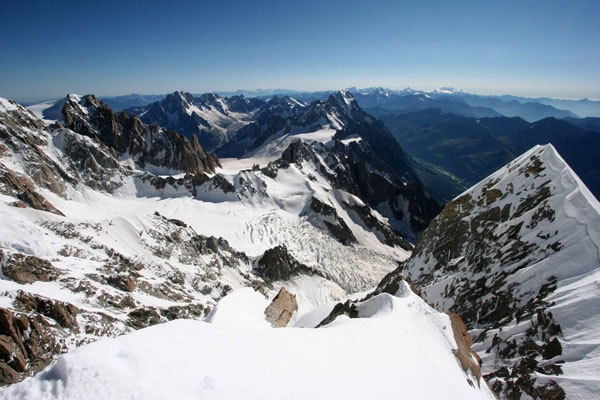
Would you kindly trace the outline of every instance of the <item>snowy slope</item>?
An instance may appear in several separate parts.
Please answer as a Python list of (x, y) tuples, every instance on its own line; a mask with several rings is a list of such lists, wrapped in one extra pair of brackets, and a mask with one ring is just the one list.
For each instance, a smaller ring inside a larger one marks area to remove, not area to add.
[(551, 145), (537, 146), (453, 200), (425, 231), (415, 249), (413, 256), (398, 272), (410, 276), (422, 291), (425, 299), (440, 309), (451, 309), (465, 319), (476, 341), (475, 348), (483, 358), (483, 369), (497, 389), (509, 398), (515, 391), (543, 397), (564, 390), (568, 398), (593, 398), (600, 389), (600, 342), (598, 308), (600, 304), (600, 206), (598, 202)]
[[(375, 297), (361, 305), (360, 319), (340, 318), (325, 328), (312, 329), (260, 327), (254, 324), (238, 327), (192, 321), (176, 321), (142, 330), (116, 339), (99, 341), (60, 357), (57, 363), (35, 377), (0, 392), (1, 399), (129, 399), (133, 398), (154, 399), (316, 399), (321, 398), (354, 399), (399, 397), (429, 399), (449, 398), (458, 399), (494, 399), (484, 382), (477, 383), (463, 371), (451, 351), (457, 347), (448, 316), (436, 312), (404, 286), (397, 297), (385, 294)], [(260, 320), (263, 314), (253, 306), (262, 296), (247, 290), (232, 294), (236, 306), (224, 305), (225, 311), (239, 311), (240, 307), (250, 313), (246, 318)]]
[[(52, 336), (39, 343), (40, 348), (52, 348), (42, 358), (24, 348), (16, 351), (24, 357), (38, 357), (41, 364), (50, 362), (55, 355), (104, 336), (113, 336), (176, 318), (203, 319), (221, 298), (232, 290), (248, 286), (261, 287), (271, 299), (283, 284), (295, 292), (302, 313), (373, 286), (410, 254), (407, 249), (388, 243), (381, 230), (389, 227), (387, 220), (357, 197), (333, 187), (313, 163), (295, 164), (276, 170), (220, 168), (209, 174), (193, 174), (140, 161), (126, 145), (123, 152), (102, 142), (123, 141), (128, 121), (139, 128), (145, 149), (157, 145), (149, 139), (160, 140), (176, 159), (178, 155), (174, 140), (149, 134), (139, 120), (115, 115), (91, 96), (80, 98), (73, 95), (66, 100), (73, 129), (81, 129), (85, 136), (63, 126), (49, 125), (18, 104), (0, 101), (0, 244), (0, 305), (18, 320), (24, 315), (36, 316), (30, 323), (47, 324)], [(283, 283), (257, 273), (256, 266), (266, 250), (282, 244), (303, 267)], [(38, 364), (16, 365), (19, 377), (32, 373)], [(16, 344), (28, 335), (28, 327), (11, 333)], [(331, 227), (340, 229), (354, 240), (346, 242), (332, 234)], [(376, 222), (368, 226), (354, 210), (359, 210)], [(102, 129), (101, 122), (108, 122), (109, 129)]]

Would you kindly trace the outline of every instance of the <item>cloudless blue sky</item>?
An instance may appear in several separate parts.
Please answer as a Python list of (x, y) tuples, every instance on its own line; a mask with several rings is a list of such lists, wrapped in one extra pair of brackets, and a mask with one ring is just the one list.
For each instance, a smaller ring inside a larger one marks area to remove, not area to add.
[(26, 101), (61, 97), (68, 93), (114, 95), (133, 93), (156, 94), (180, 90), (192, 92), (265, 88), (284, 88), (302, 90), (320, 90), (350, 87), (382, 86), (397, 89), (408, 87), (427, 90), (442, 86), (453, 86), (477, 93), (600, 99), (600, 1), (526, 1), (402, 1), (398, 0), (294, 1), (164, 1), (138, 0), (59, 1), (0, 0), (0, 96)]

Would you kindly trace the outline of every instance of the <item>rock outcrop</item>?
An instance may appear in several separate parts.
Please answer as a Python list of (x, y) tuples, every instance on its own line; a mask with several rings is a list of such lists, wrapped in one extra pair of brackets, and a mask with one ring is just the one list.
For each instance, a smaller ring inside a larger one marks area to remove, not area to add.
[(36, 281), (40, 281), (44, 282), (56, 280), (60, 273), (49, 261), (33, 256), (28, 256), (23, 254), (17, 253), (4, 257), (4, 252), (0, 250), (1, 269), (4, 276), (21, 284), (32, 283)]
[(477, 353), (473, 352), (471, 348), (472, 343), (472, 339), (468, 331), (468, 329), (461, 317), (457, 314), (450, 312), (446, 312), (450, 318), (453, 331), (454, 338), (457, 344), (457, 349), (453, 349), (454, 354), (460, 362), (461, 366), (465, 372), (470, 373), (476, 378), (476, 382), (479, 384), (481, 377), (481, 371), (480, 364), (481, 360)]
[(53, 360), (54, 356), (64, 351), (64, 347), (57, 342), (56, 338), (49, 328), (49, 322), (39, 314), (16, 313), (5, 308), (0, 308), (0, 385), (7, 385), (19, 381), (25, 377), (43, 369)]
[(287, 291), (286, 287), (282, 287), (269, 306), (265, 309), (265, 319), (274, 327), (286, 327), (291, 319), (292, 315), (298, 308), (297, 300), (295, 295)]
[(295, 275), (302, 271), (306, 271), (309, 269), (306, 266), (300, 263), (291, 255), (289, 253), (285, 245), (280, 245), (265, 251), (265, 252), (258, 262), (256, 270), (257, 274), (267, 279), (274, 281), (283, 281), (288, 280)]

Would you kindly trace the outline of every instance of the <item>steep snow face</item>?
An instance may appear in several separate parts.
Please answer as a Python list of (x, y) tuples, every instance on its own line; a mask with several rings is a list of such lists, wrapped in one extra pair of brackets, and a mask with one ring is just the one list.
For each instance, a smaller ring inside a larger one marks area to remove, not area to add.
[(594, 398), (600, 389), (600, 335), (597, 309), (600, 305), (600, 206), (598, 202), (551, 145), (537, 146), (450, 202), (424, 233), (416, 247), (413, 256), (398, 273), (408, 274), (423, 292), (424, 297), (441, 309), (451, 308), (465, 319), (476, 341), (476, 348), (482, 356), (484, 369), (496, 390), (509, 397), (514, 393), (525, 392), (532, 396), (550, 397), (564, 390), (568, 398)]
[[(176, 321), (142, 330), (116, 339), (99, 341), (60, 357), (57, 363), (33, 378), (4, 390), (0, 395), (4, 399), (125, 399), (135, 398), (154, 399), (194, 399), (198, 398), (223, 399), (310, 399), (323, 398), (346, 399), (387, 398), (396, 393), (407, 398), (494, 399), (486, 384), (465, 373), (452, 353), (457, 346), (448, 316), (436, 312), (407, 288), (399, 298), (383, 294), (362, 304), (360, 319), (340, 318), (323, 329), (280, 328), (248, 325), (244, 328), (193, 321)], [(240, 306), (250, 312), (246, 319), (264, 320), (263, 312), (243, 305), (261, 303), (261, 294), (246, 290), (222, 299), (224, 311), (239, 311)], [(239, 303), (237, 307), (230, 308), (231, 303)]]

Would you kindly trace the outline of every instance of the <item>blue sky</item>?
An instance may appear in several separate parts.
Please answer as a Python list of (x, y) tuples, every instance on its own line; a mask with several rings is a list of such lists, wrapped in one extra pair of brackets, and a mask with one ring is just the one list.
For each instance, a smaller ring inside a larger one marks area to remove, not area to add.
[(427, 90), (442, 86), (453, 86), (477, 93), (600, 99), (600, 1), (458, 1), (372, 1), (360, 0), (332, 1), (151, 1), (119, 0), (94, 2), (3, 0), (0, 15), (0, 96), (26, 101), (62, 97), (67, 93), (114, 95), (133, 93), (157, 94), (180, 90), (192, 92), (265, 88), (316, 90), (377, 86), (400, 89), (408, 86)]

